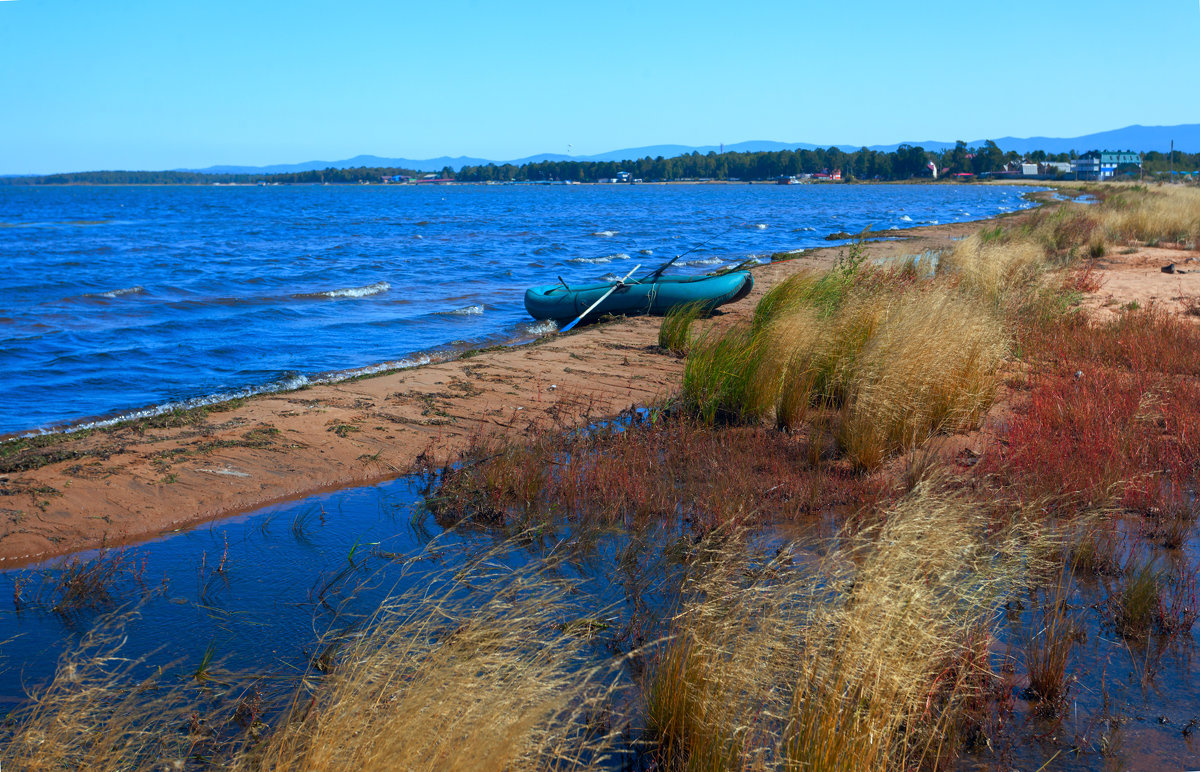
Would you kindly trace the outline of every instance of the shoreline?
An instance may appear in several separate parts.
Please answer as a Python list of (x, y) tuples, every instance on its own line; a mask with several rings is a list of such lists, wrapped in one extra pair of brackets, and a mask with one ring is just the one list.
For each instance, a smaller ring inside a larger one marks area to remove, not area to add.
[[(610, 414), (666, 396), (678, 387), (683, 361), (657, 350), (658, 317), (638, 317), (590, 326), (571, 334), (410, 368), (288, 391), (266, 393), (181, 413), (167, 413), (106, 428), (65, 433), (9, 454), (0, 477), (0, 568), (18, 567), (82, 550), (126, 545), (199, 524), (322, 492), (405, 476), (421, 453), (451, 454), (484, 432), (515, 432), (586, 404), (595, 412)], [(899, 239), (868, 243), (870, 258), (886, 258), (947, 248), (959, 238), (1001, 220), (1024, 216), (1034, 208), (969, 222), (919, 227), (891, 233)], [(802, 269), (829, 267), (844, 244), (807, 250), (793, 259), (753, 267), (757, 287), (749, 298), (713, 317), (716, 323), (745, 316), (770, 285)]]

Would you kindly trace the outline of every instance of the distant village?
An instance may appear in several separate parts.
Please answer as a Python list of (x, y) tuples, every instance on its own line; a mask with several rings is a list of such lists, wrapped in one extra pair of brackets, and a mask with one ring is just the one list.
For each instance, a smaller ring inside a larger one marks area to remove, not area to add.
[(1125, 177), (1139, 177), (1142, 171), (1142, 160), (1138, 153), (1127, 151), (1090, 151), (1070, 161), (1045, 161), (1033, 162), (1022, 160), (1008, 162), (1001, 170), (984, 174), (980, 177), (1038, 179), (1073, 179), (1095, 181)]

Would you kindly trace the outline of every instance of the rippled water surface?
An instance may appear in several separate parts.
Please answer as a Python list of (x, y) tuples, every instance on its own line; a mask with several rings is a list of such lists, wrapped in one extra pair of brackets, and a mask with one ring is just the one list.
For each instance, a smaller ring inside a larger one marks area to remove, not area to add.
[(0, 196), (0, 434), (50, 427), (191, 399), (287, 386), (360, 368), (416, 363), (447, 351), (538, 335), (522, 305), (523, 290), (532, 284), (597, 279), (643, 264), (649, 268), (710, 238), (714, 241), (683, 259), (680, 272), (699, 272), (752, 255), (824, 245), (827, 233), (977, 219), (1026, 206), (1020, 189), (976, 186), (693, 185), (679, 186), (2, 187)]

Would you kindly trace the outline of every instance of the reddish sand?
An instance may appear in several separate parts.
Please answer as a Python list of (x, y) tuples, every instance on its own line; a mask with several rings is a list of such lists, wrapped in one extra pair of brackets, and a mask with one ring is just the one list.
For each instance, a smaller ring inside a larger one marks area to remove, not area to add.
[[(676, 392), (682, 375), (682, 360), (656, 350), (658, 319), (636, 318), (600, 325), (531, 345), (481, 353), (474, 357), (338, 384), (252, 398), (236, 408), (203, 416), (197, 423), (173, 428), (124, 427), (71, 438), (41, 451), (24, 451), (7, 459), (8, 468), (36, 466), (35, 452), (56, 454), (53, 463), (0, 475), (0, 566), (11, 566), (97, 546), (122, 544), (268, 504), (340, 487), (375, 482), (407, 473), (417, 455), (430, 448), (440, 456), (465, 447), (473, 435), (497, 430), (517, 435), (532, 423), (559, 413), (576, 415), (581, 403), (591, 403), (593, 414), (611, 414)], [(840, 248), (828, 248), (756, 268), (756, 292), (709, 322), (717, 324), (746, 315), (767, 288), (795, 271), (831, 264)], [(892, 256), (941, 249), (987, 223), (965, 223), (898, 232), (905, 240), (871, 244), (871, 257)]]
[[(1102, 283), (1101, 289), (1084, 303), (1090, 310), (1101, 317), (1111, 315), (1131, 303), (1137, 303), (1140, 308), (1153, 304), (1170, 311), (1200, 317), (1200, 251), (1192, 251), (1176, 248), (1152, 247), (1118, 248), (1112, 253), (1092, 261), (1092, 265)], [(1163, 273), (1162, 268), (1171, 265), (1175, 266), (1172, 273)]]

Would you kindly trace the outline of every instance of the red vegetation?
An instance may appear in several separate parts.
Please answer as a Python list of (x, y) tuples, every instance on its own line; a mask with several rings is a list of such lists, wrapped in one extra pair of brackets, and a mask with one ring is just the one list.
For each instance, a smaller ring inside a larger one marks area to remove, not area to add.
[(982, 467), (1028, 496), (1048, 496), (1057, 503), (1071, 508), (1115, 504), (1150, 518), (1160, 531), (1158, 521), (1191, 520), (1200, 452), (1200, 331), (1187, 321), (1154, 310), (1124, 313), (1112, 322), (1092, 323), (1075, 316), (1026, 331), (1027, 349), (1039, 354), (1027, 401), (1000, 438), (999, 446)]
[(651, 521), (686, 523), (702, 532), (728, 525), (789, 521), (839, 508), (856, 508), (883, 496), (883, 486), (875, 479), (852, 471), (848, 464), (831, 461), (823, 448), (810, 447), (807, 439), (761, 427), (729, 427), (713, 430), (686, 418), (651, 414), (574, 433), (554, 428), (535, 432), (511, 445), (502, 439), (480, 440), (457, 460), (425, 468), (430, 506), (439, 522), (447, 525), (466, 518), (498, 524), (519, 524), (554, 518), (577, 523), (618, 523), (637, 526)]

